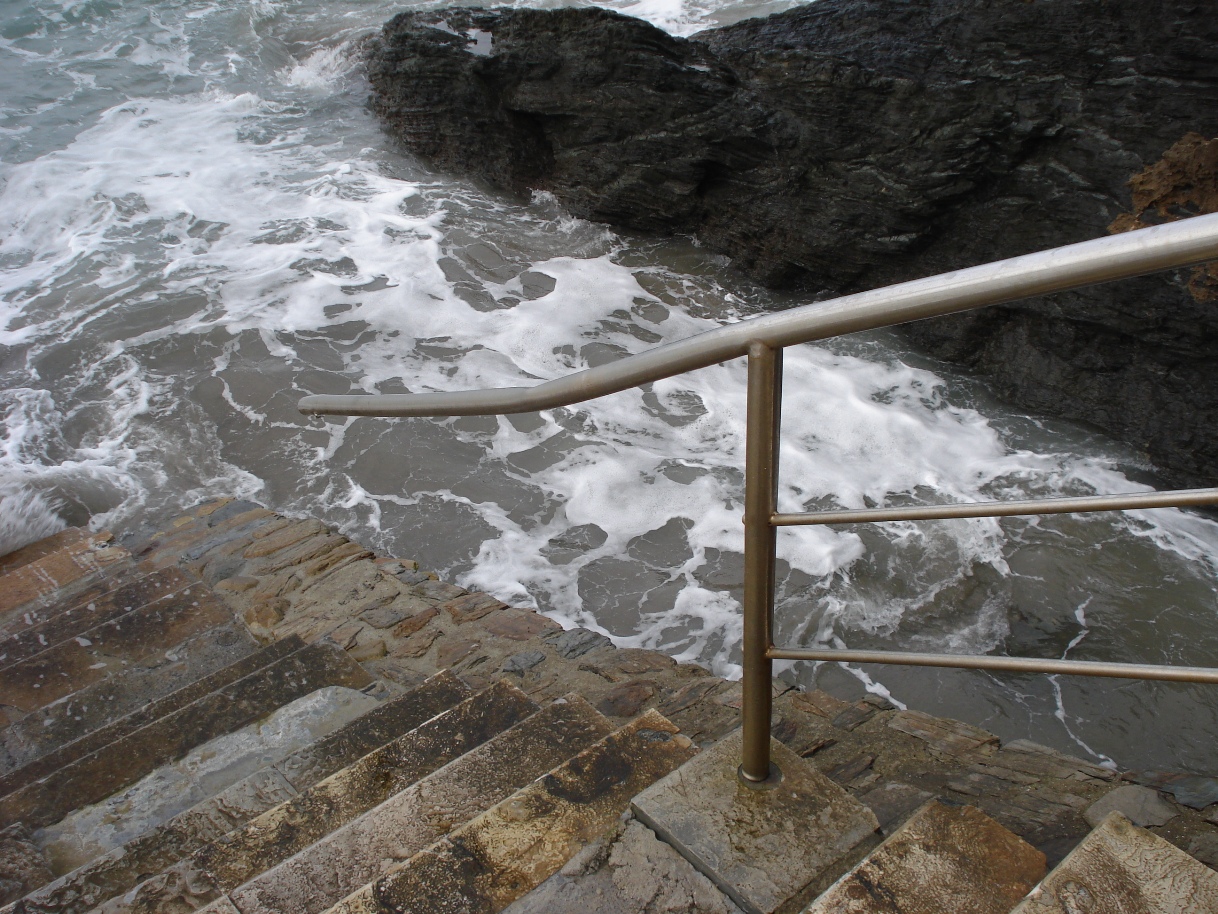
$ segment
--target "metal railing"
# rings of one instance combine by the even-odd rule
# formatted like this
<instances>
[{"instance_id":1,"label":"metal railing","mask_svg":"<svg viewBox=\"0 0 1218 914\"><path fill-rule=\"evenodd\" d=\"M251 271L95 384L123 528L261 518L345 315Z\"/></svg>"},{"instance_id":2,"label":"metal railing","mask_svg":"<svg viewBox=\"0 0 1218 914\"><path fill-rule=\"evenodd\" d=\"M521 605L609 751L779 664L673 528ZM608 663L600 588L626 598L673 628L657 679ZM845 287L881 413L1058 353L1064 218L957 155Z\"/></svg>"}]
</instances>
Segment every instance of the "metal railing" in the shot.
<instances>
[{"instance_id":1,"label":"metal railing","mask_svg":"<svg viewBox=\"0 0 1218 914\"><path fill-rule=\"evenodd\" d=\"M532 387L419 394L307 396L300 401L301 412L312 414L396 417L436 417L522 413L570 405L743 356L748 357L742 706L743 750L739 772L742 782L759 788L774 784L782 774L771 764L772 662L777 659L878 663L1218 683L1218 669L1173 666L967 655L779 647L772 642L776 532L782 526L1027 515L1218 504L1218 488L1108 496L788 514L776 512L783 347L1145 274L1218 260L1218 213L1099 239L838 298L740 322Z\"/></svg>"}]
</instances>

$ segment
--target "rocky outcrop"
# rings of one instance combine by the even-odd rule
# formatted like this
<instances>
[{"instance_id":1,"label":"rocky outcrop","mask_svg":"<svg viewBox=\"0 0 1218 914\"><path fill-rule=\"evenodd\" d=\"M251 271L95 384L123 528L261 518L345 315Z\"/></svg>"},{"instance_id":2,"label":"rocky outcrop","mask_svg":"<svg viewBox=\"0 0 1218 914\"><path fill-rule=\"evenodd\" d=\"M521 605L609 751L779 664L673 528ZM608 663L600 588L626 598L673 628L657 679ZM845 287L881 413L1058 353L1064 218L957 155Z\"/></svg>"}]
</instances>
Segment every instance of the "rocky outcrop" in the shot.
<instances>
[{"instance_id":1,"label":"rocky outcrop","mask_svg":"<svg viewBox=\"0 0 1218 914\"><path fill-rule=\"evenodd\" d=\"M822 0L789 12L679 39L641 22L602 10L448 10L397 15L370 46L368 62L374 108L407 146L442 168L478 176L510 191L549 190L576 215L649 232L690 233L766 284L796 286L814 295L862 289L1090 238L1149 219L1172 218L1214 208L1213 136L1218 136L1218 20L1209 4L1186 0ZM1183 271L914 325L907 331L927 351L987 373L998 392L1024 407L1092 422L1145 452L1175 479L1218 481L1218 383L1210 369L1218 352L1218 318L1211 281Z\"/></svg>"}]
</instances>

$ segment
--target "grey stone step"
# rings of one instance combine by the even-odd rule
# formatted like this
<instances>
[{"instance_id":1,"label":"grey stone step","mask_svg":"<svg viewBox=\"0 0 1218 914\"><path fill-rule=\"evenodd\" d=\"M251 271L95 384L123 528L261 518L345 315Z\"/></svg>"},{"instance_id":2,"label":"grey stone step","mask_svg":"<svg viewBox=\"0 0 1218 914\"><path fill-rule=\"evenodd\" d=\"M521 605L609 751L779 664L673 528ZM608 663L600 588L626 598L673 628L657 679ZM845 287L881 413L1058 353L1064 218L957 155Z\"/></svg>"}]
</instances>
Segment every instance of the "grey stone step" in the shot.
<instances>
[{"instance_id":1,"label":"grey stone step","mask_svg":"<svg viewBox=\"0 0 1218 914\"><path fill-rule=\"evenodd\" d=\"M452 828L474 817L612 732L611 724L580 697L571 695L552 704L403 791L308 848L229 893L228 897L243 914L272 914L283 911L317 914L383 874L389 866L406 860L449 832Z\"/></svg>"},{"instance_id":2,"label":"grey stone step","mask_svg":"<svg viewBox=\"0 0 1218 914\"><path fill-rule=\"evenodd\" d=\"M121 547L109 545L110 534L95 534L64 546L4 573L0 588L0 622L7 634L42 618L40 611L59 604L67 597L82 590L91 583L130 559L129 553Z\"/></svg>"},{"instance_id":3,"label":"grey stone step","mask_svg":"<svg viewBox=\"0 0 1218 914\"><path fill-rule=\"evenodd\" d=\"M232 611L201 584L183 590L96 626L79 635L0 671L0 690L6 704L28 712L36 710L106 677L121 669L123 665L171 648L192 636L232 621Z\"/></svg>"},{"instance_id":4,"label":"grey stone step","mask_svg":"<svg viewBox=\"0 0 1218 914\"><path fill-rule=\"evenodd\" d=\"M66 875L23 899L25 914L81 914L137 885L148 874L161 872L203 846L223 836L378 747L406 733L468 697L471 689L446 670L399 697L376 707L331 734L252 775L101 858Z\"/></svg>"},{"instance_id":5,"label":"grey stone step","mask_svg":"<svg viewBox=\"0 0 1218 914\"><path fill-rule=\"evenodd\" d=\"M247 823L220 841L209 844L166 871L143 882L133 890L98 907L98 913L190 911L209 903L290 857L429 774L538 711L537 705L509 683L501 682L472 697Z\"/></svg>"},{"instance_id":6,"label":"grey stone step","mask_svg":"<svg viewBox=\"0 0 1218 914\"><path fill-rule=\"evenodd\" d=\"M859 858L878 843L874 835L879 826L874 814L815 768L778 741L771 739L771 757L782 773L782 780L770 789L749 789L740 785L737 774L741 751L741 735L738 729L633 799L633 813L712 881L745 912L764 914L805 903L843 874Z\"/></svg>"},{"instance_id":7,"label":"grey stone step","mask_svg":"<svg viewBox=\"0 0 1218 914\"><path fill-rule=\"evenodd\" d=\"M149 696L139 708L113 721L85 732L75 739L44 753L21 767L0 777L0 797L5 796L163 717L304 647L304 642L297 639L286 639L256 651L248 640L251 650L235 662L185 684L171 693L160 698ZM110 695L91 695L83 701L66 701L68 714L76 707L84 711L80 705L110 699ZM217 633L209 630L202 638L213 642ZM47 716L41 715L40 725L49 730Z\"/></svg>"},{"instance_id":8,"label":"grey stone step","mask_svg":"<svg viewBox=\"0 0 1218 914\"><path fill-rule=\"evenodd\" d=\"M336 646L311 644L203 697L0 799L0 820L23 821L31 828L42 828L57 821L73 810L97 801L129 785L166 763L181 757L193 747L238 728L301 696L331 684L361 689L371 683L371 677Z\"/></svg>"},{"instance_id":9,"label":"grey stone step","mask_svg":"<svg viewBox=\"0 0 1218 914\"><path fill-rule=\"evenodd\" d=\"M805 914L915 914L919 912L953 912L957 914L1007 914L1039 881L1045 873L1045 856L973 806L950 807L932 800L807 908Z\"/></svg>"},{"instance_id":10,"label":"grey stone step","mask_svg":"<svg viewBox=\"0 0 1218 914\"><path fill-rule=\"evenodd\" d=\"M630 803L630 798L692 757L697 749L656 711L652 710L459 828L386 875L345 898L331 909L329 914L386 914L390 912L463 912L485 914L501 910L551 876L580 849L610 830Z\"/></svg>"},{"instance_id":11,"label":"grey stone step","mask_svg":"<svg viewBox=\"0 0 1218 914\"><path fill-rule=\"evenodd\" d=\"M56 876L74 870L160 826L181 813L324 738L379 706L379 702L365 692L341 686L327 686L284 704L261 719L195 747L178 760L167 763L130 786L96 803L74 811L60 821L40 830L36 838Z\"/></svg>"},{"instance_id":12,"label":"grey stone step","mask_svg":"<svg viewBox=\"0 0 1218 914\"><path fill-rule=\"evenodd\" d=\"M74 598L69 601L72 605L41 622L0 639L0 670L36 655L69 639L84 635L88 630L167 596L200 584L197 579L175 568L167 568L140 576L130 581L123 580L118 586L108 592L81 600Z\"/></svg>"},{"instance_id":13,"label":"grey stone step","mask_svg":"<svg viewBox=\"0 0 1218 914\"><path fill-rule=\"evenodd\" d=\"M1218 874L1156 835L1134 825L1120 813L1114 811L1096 828L1013 910L1011 914L1073 914L1092 911L1107 914L1218 914Z\"/></svg>"},{"instance_id":14,"label":"grey stone step","mask_svg":"<svg viewBox=\"0 0 1218 914\"><path fill-rule=\"evenodd\" d=\"M146 706L239 662L258 651L259 646L240 623L234 622L197 635L168 651L148 658L24 717L0 732L0 772L7 774L142 709Z\"/></svg>"}]
</instances>

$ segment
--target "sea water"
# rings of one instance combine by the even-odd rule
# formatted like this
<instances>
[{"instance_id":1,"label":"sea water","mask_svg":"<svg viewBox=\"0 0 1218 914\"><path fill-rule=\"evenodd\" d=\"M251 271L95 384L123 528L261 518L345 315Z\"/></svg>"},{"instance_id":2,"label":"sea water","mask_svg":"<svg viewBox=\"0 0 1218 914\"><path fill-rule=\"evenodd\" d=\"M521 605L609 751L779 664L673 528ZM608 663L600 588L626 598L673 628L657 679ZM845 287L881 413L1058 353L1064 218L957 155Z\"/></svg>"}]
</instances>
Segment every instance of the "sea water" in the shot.
<instances>
[{"instance_id":1,"label":"sea water","mask_svg":"<svg viewBox=\"0 0 1218 914\"><path fill-rule=\"evenodd\" d=\"M803 301L756 288L694 239L647 239L572 218L551 197L511 198L431 169L395 145L368 111L358 43L406 3L228 0L141 4L123 0L4 0L0 15L0 550L78 523L121 532L219 494L255 499L280 511L318 515L361 542L560 621L606 632L620 645L656 648L729 677L739 674L745 366L740 360L572 407L523 416L439 420L309 419L295 409L302 394L423 391L527 385ZM1218 659L1218 524L1187 513L1165 511L784 530L779 533L777 632L779 642L1208 665ZM787 350L780 510L1142 491L1155 481L1136 456L1094 432L1006 408L977 383L918 355L893 334L875 333ZM779 664L781 675L801 685L879 691L897 702L1125 766L1208 768L1218 724L1218 691L1210 687L825 664ZM726 0L623 0L604 4L682 34L790 5Z\"/></svg>"}]
</instances>

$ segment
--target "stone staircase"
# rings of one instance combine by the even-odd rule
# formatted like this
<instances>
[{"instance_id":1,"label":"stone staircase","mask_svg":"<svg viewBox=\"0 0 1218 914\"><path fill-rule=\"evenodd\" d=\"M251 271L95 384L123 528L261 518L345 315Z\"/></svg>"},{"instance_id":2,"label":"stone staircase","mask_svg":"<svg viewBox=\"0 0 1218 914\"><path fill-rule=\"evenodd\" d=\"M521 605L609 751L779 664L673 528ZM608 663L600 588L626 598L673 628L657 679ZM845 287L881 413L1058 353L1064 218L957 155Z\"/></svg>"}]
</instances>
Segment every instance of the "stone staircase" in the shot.
<instances>
[{"instance_id":1,"label":"stone staircase","mask_svg":"<svg viewBox=\"0 0 1218 914\"><path fill-rule=\"evenodd\" d=\"M222 500L117 544L108 535L69 530L0 559L0 866L0 914L154 912L347 914L379 912L777 912L1218 912L1218 874L1176 846L1208 839L1218 805L1198 813L1150 788L1120 783L1114 773L1030 744L1004 746L974 727L894 709L873 697L853 702L777 687L774 756L784 776L773 790L747 790L736 781L738 687L650 652L617 650L596 632L561 630L540 616L435 580L407 560L381 559L315 521L293 521L247 503ZM1088 834L1077 824L1085 814L1099 823ZM1047 875L1045 849L1061 858Z\"/></svg>"}]
</instances>

